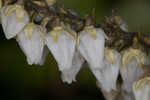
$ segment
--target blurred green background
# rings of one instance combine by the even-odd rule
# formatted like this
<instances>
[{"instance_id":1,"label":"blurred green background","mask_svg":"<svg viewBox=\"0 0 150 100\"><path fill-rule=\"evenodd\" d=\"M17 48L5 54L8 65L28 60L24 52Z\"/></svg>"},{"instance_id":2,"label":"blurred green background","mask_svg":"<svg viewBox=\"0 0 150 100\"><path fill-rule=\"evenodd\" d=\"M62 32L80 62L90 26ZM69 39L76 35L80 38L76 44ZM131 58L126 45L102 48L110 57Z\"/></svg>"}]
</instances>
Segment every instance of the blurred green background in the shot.
<instances>
[{"instance_id":1,"label":"blurred green background","mask_svg":"<svg viewBox=\"0 0 150 100\"><path fill-rule=\"evenodd\" d=\"M2 94L1 98L14 100L14 99L22 100L20 99L27 100L41 100L39 99L48 100L58 100L64 99L69 100L79 100L83 99L92 100L90 99L99 100L103 100L103 98L100 92L97 88L95 84L95 79L93 75L87 67L84 67L77 76L77 82L70 85L65 84L61 81L60 77L60 73L58 70L57 65L52 55L50 53L48 56L46 62L44 66L29 66L26 61L26 57L20 49L16 41L15 40L11 40L7 41L4 36L4 34L1 27L0 40L0 89L2 93ZM111 14L112 9L115 9L116 13L116 15L119 15L128 23L130 32L131 31L140 31L148 33L150 30L149 25L150 27L150 12L149 14L150 6L150 1L148 0L64 0L65 4L64 2L66 8L71 8L78 11L81 17L82 15L82 17L87 13L91 13L92 9L96 7L96 17L97 23L100 23L103 19L104 21L104 16L110 16Z\"/></svg>"}]
</instances>

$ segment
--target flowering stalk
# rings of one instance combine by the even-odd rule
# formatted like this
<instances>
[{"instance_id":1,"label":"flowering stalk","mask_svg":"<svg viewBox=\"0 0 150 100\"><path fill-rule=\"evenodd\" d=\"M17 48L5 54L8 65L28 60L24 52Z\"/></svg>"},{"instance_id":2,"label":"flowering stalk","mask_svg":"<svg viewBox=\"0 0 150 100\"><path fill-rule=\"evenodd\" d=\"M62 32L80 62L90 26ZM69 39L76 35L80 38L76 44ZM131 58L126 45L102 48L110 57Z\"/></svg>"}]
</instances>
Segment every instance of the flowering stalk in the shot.
<instances>
[{"instance_id":1,"label":"flowering stalk","mask_svg":"<svg viewBox=\"0 0 150 100\"><path fill-rule=\"evenodd\" d=\"M65 9L59 2L61 1L51 0L0 0L0 8L1 12L0 14L1 22L6 38L9 39L15 38L26 57L28 65L36 64L43 65L49 52L53 55L56 61L61 72L61 77L63 81L69 84L76 81L76 76L82 67L83 63L86 62L93 73L97 80L97 84L104 96L106 100L141 100L141 96L144 96L143 100L149 100L149 77L150 73L149 69L150 61L149 54L150 56L150 35L138 32L129 32L127 23L122 20L120 16L115 16L114 12L113 10L112 17L105 17L105 21L97 25L94 19L94 13L93 16L86 15L86 18L81 18L76 11L69 9Z\"/></svg>"}]
</instances>

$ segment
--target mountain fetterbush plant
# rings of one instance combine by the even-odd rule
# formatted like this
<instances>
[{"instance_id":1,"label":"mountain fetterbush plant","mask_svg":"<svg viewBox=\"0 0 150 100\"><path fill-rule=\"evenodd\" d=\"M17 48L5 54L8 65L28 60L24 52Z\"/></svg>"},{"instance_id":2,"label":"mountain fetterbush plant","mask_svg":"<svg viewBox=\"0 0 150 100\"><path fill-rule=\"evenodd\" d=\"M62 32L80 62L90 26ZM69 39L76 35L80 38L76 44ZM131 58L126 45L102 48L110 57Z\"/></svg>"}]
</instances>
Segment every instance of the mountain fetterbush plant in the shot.
<instances>
[{"instance_id":1,"label":"mountain fetterbush plant","mask_svg":"<svg viewBox=\"0 0 150 100\"><path fill-rule=\"evenodd\" d=\"M105 17L105 20L99 24L95 23L94 16L86 15L85 18L81 18L76 11L69 9L65 9L60 1L52 0L0 0L0 14L1 22L5 36L8 40L11 39L16 39L16 40L26 57L28 65L34 65L32 64L40 65L44 65L45 60L48 53L51 53L54 57L58 65L61 76L63 82L70 84L73 82L76 82L76 76L82 67L85 62L96 78L97 85L100 89L104 96L106 100L150 100L150 68L149 70L150 62L149 52L150 50L150 35L138 32L129 32L127 23L122 20L120 16L115 16L114 11L112 13L111 17Z\"/></svg>"}]
</instances>

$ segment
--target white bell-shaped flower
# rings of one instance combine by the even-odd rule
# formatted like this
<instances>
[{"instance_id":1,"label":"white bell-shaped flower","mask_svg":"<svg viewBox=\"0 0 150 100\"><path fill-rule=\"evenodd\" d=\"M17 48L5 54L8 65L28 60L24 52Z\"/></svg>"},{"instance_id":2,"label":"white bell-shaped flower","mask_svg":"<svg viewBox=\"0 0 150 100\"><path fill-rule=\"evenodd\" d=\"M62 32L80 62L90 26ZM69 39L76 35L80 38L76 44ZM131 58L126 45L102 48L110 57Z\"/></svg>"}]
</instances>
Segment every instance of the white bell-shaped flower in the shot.
<instances>
[{"instance_id":1,"label":"white bell-shaped flower","mask_svg":"<svg viewBox=\"0 0 150 100\"><path fill-rule=\"evenodd\" d=\"M150 77L146 77L138 81L133 83L133 92L136 100L150 100Z\"/></svg>"},{"instance_id":2,"label":"white bell-shaped flower","mask_svg":"<svg viewBox=\"0 0 150 100\"><path fill-rule=\"evenodd\" d=\"M70 69L72 65L72 61L74 56L76 43L76 39L75 36L76 38L75 34L76 34L72 29L71 32L66 31L62 26L57 26L55 27L54 28L54 29L46 35L46 42L47 46L53 55L57 62L59 67L59 70L62 71L66 69Z\"/></svg>"},{"instance_id":3,"label":"white bell-shaped flower","mask_svg":"<svg viewBox=\"0 0 150 100\"><path fill-rule=\"evenodd\" d=\"M132 92L132 86L133 82L137 81L144 73L144 69L143 69L144 67L143 66L148 64L149 66L150 61L149 63L149 58L141 51L137 49L130 48L128 49L127 50L123 52L122 61L122 67L120 69L121 76L123 81L122 89L127 92L130 93Z\"/></svg>"},{"instance_id":4,"label":"white bell-shaped flower","mask_svg":"<svg viewBox=\"0 0 150 100\"><path fill-rule=\"evenodd\" d=\"M33 64L42 64L42 61L41 60L43 55L44 49L44 37L43 35L45 34L45 30L44 28L39 26L32 23L29 23L24 29L23 31L18 34L17 38L18 44L19 42L20 47L25 54L26 55L28 64L32 65Z\"/></svg>"},{"instance_id":5,"label":"white bell-shaped flower","mask_svg":"<svg viewBox=\"0 0 150 100\"><path fill-rule=\"evenodd\" d=\"M104 53L104 41L105 43L104 35L104 31L102 29L98 28L96 28L98 29L94 28L94 26L86 26L83 31L81 31L79 36L78 39L78 49L81 54L85 59L88 62L89 66L93 69L97 69L102 68L103 64L102 66L103 63Z\"/></svg>"},{"instance_id":6,"label":"white bell-shaped flower","mask_svg":"<svg viewBox=\"0 0 150 100\"><path fill-rule=\"evenodd\" d=\"M23 30L24 26L28 24L29 20L29 17L27 13L21 5L15 4L14 5L4 6L1 10L1 21L4 32L7 39L10 39L14 37L20 32Z\"/></svg>"},{"instance_id":7,"label":"white bell-shaped flower","mask_svg":"<svg viewBox=\"0 0 150 100\"><path fill-rule=\"evenodd\" d=\"M73 59L71 68L63 70L62 73L62 78L63 82L67 82L68 84L72 84L71 83L76 81L76 76L80 70L82 66L82 65L84 62L84 60L82 56L76 51L74 55L74 58Z\"/></svg>"},{"instance_id":8,"label":"white bell-shaped flower","mask_svg":"<svg viewBox=\"0 0 150 100\"><path fill-rule=\"evenodd\" d=\"M98 82L101 86L102 90L107 91L105 92L110 93L112 91L117 91L117 86L116 88L117 83L117 79L119 74L119 70L121 65L121 58L120 54L116 51L111 49L105 48L105 57L103 61L104 65L104 67L98 70L93 70L93 72L95 75L98 81Z\"/></svg>"}]
</instances>

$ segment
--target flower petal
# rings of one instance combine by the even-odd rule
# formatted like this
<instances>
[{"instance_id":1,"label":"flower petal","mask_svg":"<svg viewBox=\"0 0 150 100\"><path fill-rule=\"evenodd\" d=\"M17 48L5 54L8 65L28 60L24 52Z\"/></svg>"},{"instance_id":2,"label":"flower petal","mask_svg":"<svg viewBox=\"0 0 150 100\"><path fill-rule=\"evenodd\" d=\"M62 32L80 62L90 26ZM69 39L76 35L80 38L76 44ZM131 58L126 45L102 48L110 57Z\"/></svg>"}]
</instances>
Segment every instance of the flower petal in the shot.
<instances>
[{"instance_id":1,"label":"flower petal","mask_svg":"<svg viewBox=\"0 0 150 100\"><path fill-rule=\"evenodd\" d=\"M150 100L150 94L149 96L150 92L150 80L143 80L139 89L135 88L137 87L137 83L140 81L134 82L132 88L133 86L133 92L136 100Z\"/></svg>"},{"instance_id":2,"label":"flower petal","mask_svg":"<svg viewBox=\"0 0 150 100\"><path fill-rule=\"evenodd\" d=\"M114 90L115 91L117 91L116 84L117 86L117 79L119 74L119 70L121 65L121 58L118 52L117 52L113 50L109 52L112 52L114 56L113 59L115 62L113 65L108 59L107 60L105 56L105 58L103 62L104 62L104 67L98 70L93 70L94 73L98 81L101 85L102 90L107 91L105 92L109 93Z\"/></svg>"},{"instance_id":3,"label":"flower petal","mask_svg":"<svg viewBox=\"0 0 150 100\"><path fill-rule=\"evenodd\" d=\"M72 67L69 69L63 70L62 73L62 78L63 82L68 82L66 83L70 84L74 81L76 81L76 76L80 70L82 66L82 65L84 62L84 60L82 56L76 51L72 62Z\"/></svg>"},{"instance_id":4,"label":"flower petal","mask_svg":"<svg viewBox=\"0 0 150 100\"><path fill-rule=\"evenodd\" d=\"M132 93L132 86L133 82L138 80L144 73L143 64L148 64L149 58L140 51L136 49L136 50L133 49L133 50L131 48L129 49L124 52L123 53L122 61L124 61L121 63L123 63L127 60L126 64L122 64L124 65L124 67L121 67L120 70L121 76L123 80L123 84L122 86L123 90L130 93L131 91ZM126 57L127 54L130 57ZM133 52L135 51L136 51L137 52Z\"/></svg>"},{"instance_id":5,"label":"flower petal","mask_svg":"<svg viewBox=\"0 0 150 100\"><path fill-rule=\"evenodd\" d=\"M57 32L59 32L59 36L56 37L58 37L56 42L55 40L54 42L53 35L50 34L53 32L50 32L50 33L46 35L46 43L49 49L53 55L57 62L59 67L60 72L61 71L65 69L69 69L72 65L72 61L74 54L75 50L76 40L74 40L70 37L67 35L65 34L67 34L66 31L62 30L63 31L58 31L54 32L57 34Z\"/></svg>"},{"instance_id":6,"label":"flower petal","mask_svg":"<svg viewBox=\"0 0 150 100\"><path fill-rule=\"evenodd\" d=\"M21 48L25 54L27 58L28 64L32 65L33 64L40 64L41 62L42 57L43 53L44 45L44 40L42 36L41 37L41 33L38 28L39 27L34 27L32 33L32 35L30 39L26 36L25 32L23 31L18 34L18 40L17 40Z\"/></svg>"},{"instance_id":7,"label":"flower petal","mask_svg":"<svg viewBox=\"0 0 150 100\"><path fill-rule=\"evenodd\" d=\"M131 88L134 81L138 80L144 73L143 69L140 67L135 58L132 58L129 62L126 67L123 67L120 69L122 78L123 80L123 85L122 85L124 90L128 91L129 92L133 91L132 90L132 88Z\"/></svg>"},{"instance_id":8,"label":"flower petal","mask_svg":"<svg viewBox=\"0 0 150 100\"><path fill-rule=\"evenodd\" d=\"M85 58L88 63L89 63L90 67L98 69L96 68L102 68L102 65L101 65L103 61L104 55L104 31L101 29L96 29L96 37L95 39L88 34L87 31L83 31L80 33L79 40L78 49L83 57Z\"/></svg>"}]
</instances>

